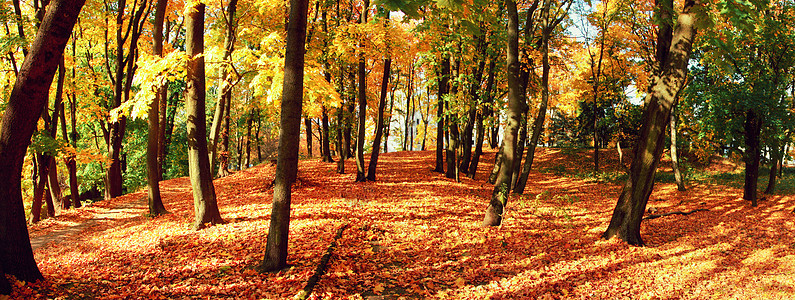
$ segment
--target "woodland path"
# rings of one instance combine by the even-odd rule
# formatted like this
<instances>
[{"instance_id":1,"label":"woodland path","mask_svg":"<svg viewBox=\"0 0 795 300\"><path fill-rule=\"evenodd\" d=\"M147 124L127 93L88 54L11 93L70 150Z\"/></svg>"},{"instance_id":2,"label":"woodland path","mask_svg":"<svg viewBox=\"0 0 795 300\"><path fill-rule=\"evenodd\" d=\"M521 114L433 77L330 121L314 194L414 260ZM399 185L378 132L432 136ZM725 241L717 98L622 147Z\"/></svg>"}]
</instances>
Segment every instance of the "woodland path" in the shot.
<instances>
[{"instance_id":1,"label":"woodland path","mask_svg":"<svg viewBox=\"0 0 795 300\"><path fill-rule=\"evenodd\" d=\"M136 200L117 204L108 209L103 209L102 211L95 213L93 217L83 222L56 229L43 235L36 236L31 238L31 246L34 251L42 247L52 244L57 244L70 237L75 236L82 232L87 228L96 225L101 222L112 222L120 220L131 214L138 215L144 213L147 208L146 198L141 198Z\"/></svg>"}]
</instances>

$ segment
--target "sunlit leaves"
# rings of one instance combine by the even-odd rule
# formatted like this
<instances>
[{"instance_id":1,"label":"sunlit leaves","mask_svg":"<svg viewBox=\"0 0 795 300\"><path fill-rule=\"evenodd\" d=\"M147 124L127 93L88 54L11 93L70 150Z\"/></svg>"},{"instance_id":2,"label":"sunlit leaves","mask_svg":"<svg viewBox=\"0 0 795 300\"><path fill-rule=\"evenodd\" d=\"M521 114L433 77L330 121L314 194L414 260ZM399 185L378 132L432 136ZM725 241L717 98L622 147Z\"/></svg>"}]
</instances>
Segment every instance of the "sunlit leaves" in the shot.
<instances>
[{"instance_id":1,"label":"sunlit leaves","mask_svg":"<svg viewBox=\"0 0 795 300\"><path fill-rule=\"evenodd\" d=\"M178 80L184 80L187 75L185 66L189 58L186 53L174 51L163 57L147 54L141 54L138 63L139 67L134 77L133 83L140 88L131 101L126 101L119 107L111 111L110 115L111 119L116 119L122 114L128 115L134 118L144 118L147 113L149 105L154 99L159 88L170 82Z\"/></svg>"}]
</instances>

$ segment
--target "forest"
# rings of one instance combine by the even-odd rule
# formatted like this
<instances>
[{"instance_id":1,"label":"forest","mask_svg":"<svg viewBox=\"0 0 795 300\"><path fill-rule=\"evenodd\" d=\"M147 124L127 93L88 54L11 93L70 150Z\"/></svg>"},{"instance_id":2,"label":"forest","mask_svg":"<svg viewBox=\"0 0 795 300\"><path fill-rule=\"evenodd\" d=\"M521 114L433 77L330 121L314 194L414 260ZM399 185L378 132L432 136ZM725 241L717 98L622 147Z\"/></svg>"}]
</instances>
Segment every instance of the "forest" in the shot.
<instances>
[{"instance_id":1,"label":"forest","mask_svg":"<svg viewBox=\"0 0 795 300\"><path fill-rule=\"evenodd\" d=\"M250 298L255 299L438 299L795 298L795 214L792 137L795 122L795 1L669 0L371 0L4 0L0 20L0 191L0 299Z\"/></svg>"}]
</instances>

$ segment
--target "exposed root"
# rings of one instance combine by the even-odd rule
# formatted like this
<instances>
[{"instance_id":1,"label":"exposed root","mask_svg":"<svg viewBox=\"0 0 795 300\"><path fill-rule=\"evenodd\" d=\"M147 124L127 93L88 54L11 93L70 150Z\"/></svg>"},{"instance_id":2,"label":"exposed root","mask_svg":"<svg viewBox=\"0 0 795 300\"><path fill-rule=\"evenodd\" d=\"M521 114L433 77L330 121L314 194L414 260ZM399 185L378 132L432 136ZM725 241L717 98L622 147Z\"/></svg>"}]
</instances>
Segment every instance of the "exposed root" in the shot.
<instances>
[{"instance_id":1,"label":"exposed root","mask_svg":"<svg viewBox=\"0 0 795 300\"><path fill-rule=\"evenodd\" d=\"M655 214L646 216L642 218L643 220L652 219L658 218L671 215L687 215L700 211L708 211L708 209L696 209L689 212L684 212L680 211L670 212L659 214Z\"/></svg>"}]
</instances>

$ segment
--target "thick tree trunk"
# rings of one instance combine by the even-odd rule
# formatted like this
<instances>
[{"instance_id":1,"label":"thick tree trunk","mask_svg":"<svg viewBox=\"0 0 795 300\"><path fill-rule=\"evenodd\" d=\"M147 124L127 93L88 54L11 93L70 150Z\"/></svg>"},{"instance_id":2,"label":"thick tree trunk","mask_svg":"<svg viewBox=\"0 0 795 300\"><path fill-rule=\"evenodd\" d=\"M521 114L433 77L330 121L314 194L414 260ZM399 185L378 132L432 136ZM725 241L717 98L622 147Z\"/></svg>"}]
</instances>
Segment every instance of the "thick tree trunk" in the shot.
<instances>
[{"instance_id":1,"label":"thick tree trunk","mask_svg":"<svg viewBox=\"0 0 795 300\"><path fill-rule=\"evenodd\" d=\"M368 167L366 180L375 181L376 179L376 171L378 159L380 152L381 141L384 129L384 111L386 106L387 90L390 78L391 64L391 59L389 58L384 59L384 67L380 95L374 138L371 152L371 156Z\"/></svg>"},{"instance_id":2,"label":"thick tree trunk","mask_svg":"<svg viewBox=\"0 0 795 300\"><path fill-rule=\"evenodd\" d=\"M689 0L685 2L683 12L678 15L678 23L673 35L666 37L670 43L658 42L658 49L666 44L671 45L667 52L665 60L660 61L660 72L653 74L646 101L646 109L642 117L643 122L627 180L614 209L610 223L602 237L608 239L616 235L621 239L632 245L644 245L640 235L640 225L646 206L647 202L652 190L655 171L664 147L665 131L676 96L683 86L687 75L687 66L694 39L696 34L696 12L700 2ZM661 8L657 12L672 11L672 1L660 1ZM666 26L662 24L658 38Z\"/></svg>"},{"instance_id":3,"label":"thick tree trunk","mask_svg":"<svg viewBox=\"0 0 795 300\"><path fill-rule=\"evenodd\" d=\"M0 179L0 227L4 229L0 231L0 269L3 273L15 276L18 280L32 282L43 278L36 264L30 243L25 217L21 187L21 177L23 161L39 118L47 103L49 90L56 70L79 13L85 0L52 0L34 41L20 71L4 111L0 125L0 173L4 174ZM10 295L10 286L4 276L0 276L0 294Z\"/></svg>"},{"instance_id":4,"label":"thick tree trunk","mask_svg":"<svg viewBox=\"0 0 795 300\"><path fill-rule=\"evenodd\" d=\"M304 49L306 32L307 0L291 0L290 17L288 28L282 103L281 110L279 153L275 178L273 203L265 256L258 268L261 271L279 271L287 265L291 191L291 186L295 181L297 173L300 120L302 110L303 92Z\"/></svg>"},{"instance_id":5,"label":"thick tree trunk","mask_svg":"<svg viewBox=\"0 0 795 300\"><path fill-rule=\"evenodd\" d=\"M189 9L187 17L186 53L192 57L188 60L187 71L187 77L185 97L186 109L188 113L187 129L188 137L189 175L193 192L195 217L193 227L198 230L203 228L208 224L219 224L224 223L220 215L217 204L210 166L206 132L205 94L204 40L203 36L205 3L198 3Z\"/></svg>"},{"instance_id":6,"label":"thick tree trunk","mask_svg":"<svg viewBox=\"0 0 795 300\"><path fill-rule=\"evenodd\" d=\"M673 114L670 118L670 143L671 141L670 150L670 154L672 162L672 166L678 190L680 191L684 191L686 190L680 170L679 165L679 160L677 152L676 127L676 118Z\"/></svg>"},{"instance_id":7,"label":"thick tree trunk","mask_svg":"<svg viewBox=\"0 0 795 300\"><path fill-rule=\"evenodd\" d=\"M158 91L149 106L148 115L147 165L148 200L149 216L157 216L167 213L161 198L159 183L162 179L162 174L158 160L158 156L160 141L160 115L159 110L161 101L166 101L165 97L167 90L165 86L158 87ZM153 33L153 51L155 55L163 57L163 23L168 1L164 0L158 0L156 6Z\"/></svg>"},{"instance_id":8,"label":"thick tree trunk","mask_svg":"<svg viewBox=\"0 0 795 300\"><path fill-rule=\"evenodd\" d=\"M485 226L499 226L502 221L504 209L508 199L510 180L511 182L516 151L517 135L523 115L527 108L519 77L519 71L518 30L518 15L516 2L512 0L505 0L508 12L507 41L508 39L507 62L508 104L507 121L503 142L503 157L490 202L486 209L483 224Z\"/></svg>"},{"instance_id":9,"label":"thick tree trunk","mask_svg":"<svg viewBox=\"0 0 795 300\"><path fill-rule=\"evenodd\" d=\"M749 109L746 114L745 126L745 164L744 189L743 198L751 203L751 207L757 207L757 201L758 178L759 172L759 162L761 150L760 143L760 134L762 121L757 113L753 109Z\"/></svg>"}]
</instances>

